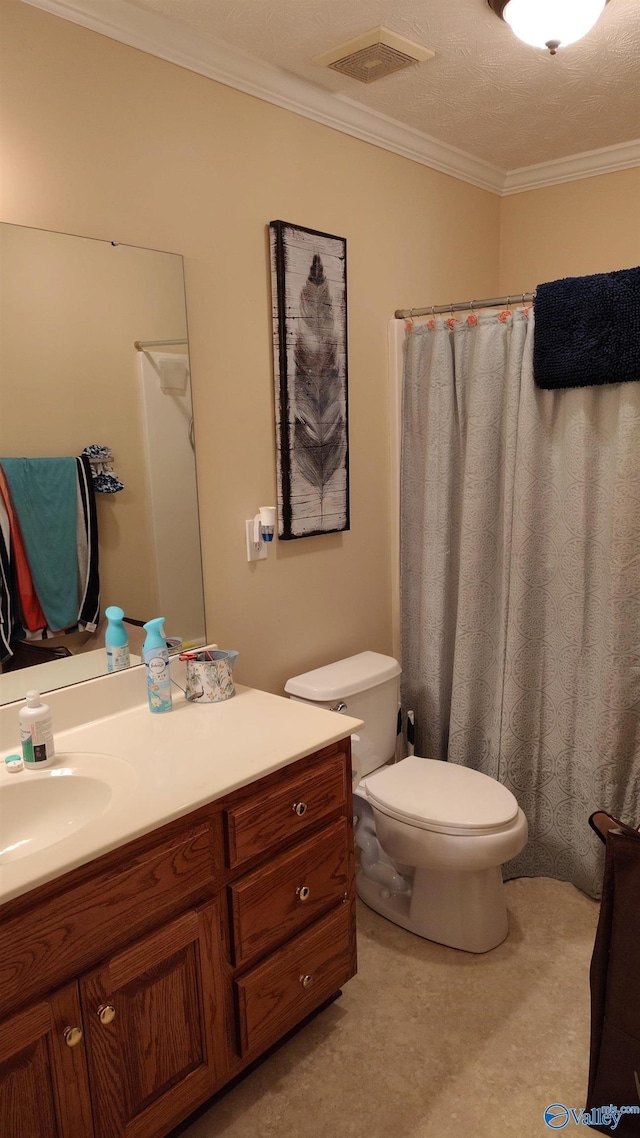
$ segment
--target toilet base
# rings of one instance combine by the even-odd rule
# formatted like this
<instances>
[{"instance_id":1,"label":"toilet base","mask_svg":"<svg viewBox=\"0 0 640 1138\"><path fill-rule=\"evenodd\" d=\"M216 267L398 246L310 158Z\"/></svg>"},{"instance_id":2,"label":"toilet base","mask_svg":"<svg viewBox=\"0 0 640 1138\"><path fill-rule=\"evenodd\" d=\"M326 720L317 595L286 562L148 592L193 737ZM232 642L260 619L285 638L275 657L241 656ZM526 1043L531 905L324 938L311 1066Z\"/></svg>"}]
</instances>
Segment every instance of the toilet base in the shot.
<instances>
[{"instance_id":1,"label":"toilet base","mask_svg":"<svg viewBox=\"0 0 640 1138\"><path fill-rule=\"evenodd\" d=\"M415 868L410 894L395 894L358 871L356 878L356 892L367 906L398 925L424 938L453 948L475 953L484 953L498 946L508 935L508 922L502 877L500 866L477 871L462 872Z\"/></svg>"}]
</instances>

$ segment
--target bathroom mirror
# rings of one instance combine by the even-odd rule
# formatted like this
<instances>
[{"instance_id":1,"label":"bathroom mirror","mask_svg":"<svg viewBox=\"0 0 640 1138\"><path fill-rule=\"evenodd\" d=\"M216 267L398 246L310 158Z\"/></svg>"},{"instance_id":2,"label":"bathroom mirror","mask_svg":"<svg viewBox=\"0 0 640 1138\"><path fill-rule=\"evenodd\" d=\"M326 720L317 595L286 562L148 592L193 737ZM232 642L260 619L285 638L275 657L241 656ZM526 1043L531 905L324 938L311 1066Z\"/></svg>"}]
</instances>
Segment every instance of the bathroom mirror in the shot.
<instances>
[{"instance_id":1,"label":"bathroom mirror","mask_svg":"<svg viewBox=\"0 0 640 1138\"><path fill-rule=\"evenodd\" d=\"M48 458L78 455L91 444L111 450L109 463L124 488L114 493L96 493L99 546L101 621L95 634L81 633L31 642L33 653L61 644L72 656L13 671L6 660L0 676L0 703L25 697L25 684L47 691L107 672L104 645L104 608L118 604L134 620L145 621L162 614L167 637L181 638L186 646L205 643L205 629L183 265L180 255L2 223L0 227L0 457ZM129 627L133 663L138 661L142 635L137 627Z\"/></svg>"}]
</instances>

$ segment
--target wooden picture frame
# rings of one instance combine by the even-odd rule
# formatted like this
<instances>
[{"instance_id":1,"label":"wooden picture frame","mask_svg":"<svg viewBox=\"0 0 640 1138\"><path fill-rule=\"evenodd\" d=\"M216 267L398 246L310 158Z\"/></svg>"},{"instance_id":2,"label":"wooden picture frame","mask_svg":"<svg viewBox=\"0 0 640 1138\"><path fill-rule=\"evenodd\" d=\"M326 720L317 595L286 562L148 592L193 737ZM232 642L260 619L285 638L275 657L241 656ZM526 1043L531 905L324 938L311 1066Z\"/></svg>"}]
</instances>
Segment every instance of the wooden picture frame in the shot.
<instances>
[{"instance_id":1,"label":"wooden picture frame","mask_svg":"<svg viewBox=\"0 0 640 1138\"><path fill-rule=\"evenodd\" d=\"M284 540L343 531L350 529L349 484L346 265L346 239L277 220L270 223L278 495L278 536Z\"/></svg>"}]
</instances>

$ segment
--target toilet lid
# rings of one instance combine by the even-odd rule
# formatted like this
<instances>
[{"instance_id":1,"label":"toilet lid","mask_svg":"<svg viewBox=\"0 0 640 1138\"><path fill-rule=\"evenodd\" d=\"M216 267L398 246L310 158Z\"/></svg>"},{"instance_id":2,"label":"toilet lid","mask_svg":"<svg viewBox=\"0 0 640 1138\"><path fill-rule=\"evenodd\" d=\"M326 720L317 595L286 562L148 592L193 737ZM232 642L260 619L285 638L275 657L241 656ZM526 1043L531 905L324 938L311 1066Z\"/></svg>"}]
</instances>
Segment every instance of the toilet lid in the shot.
<instances>
[{"instance_id":1,"label":"toilet lid","mask_svg":"<svg viewBox=\"0 0 640 1138\"><path fill-rule=\"evenodd\" d=\"M446 833L461 834L479 834L496 832L509 824L518 816L518 804L512 793L497 781L475 770L452 763L411 756L396 764L383 768L366 779L367 797L375 807L390 816L420 828Z\"/></svg>"}]
</instances>

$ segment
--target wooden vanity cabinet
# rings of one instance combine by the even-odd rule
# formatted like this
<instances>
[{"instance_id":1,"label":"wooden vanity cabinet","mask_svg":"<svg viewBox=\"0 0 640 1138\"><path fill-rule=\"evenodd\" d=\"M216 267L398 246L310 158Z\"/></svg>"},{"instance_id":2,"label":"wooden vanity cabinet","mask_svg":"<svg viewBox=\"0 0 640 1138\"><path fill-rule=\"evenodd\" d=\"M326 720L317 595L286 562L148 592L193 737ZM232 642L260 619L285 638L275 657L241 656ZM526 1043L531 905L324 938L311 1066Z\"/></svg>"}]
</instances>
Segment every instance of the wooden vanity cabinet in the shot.
<instances>
[{"instance_id":1,"label":"wooden vanity cabinet","mask_svg":"<svg viewBox=\"0 0 640 1138\"><path fill-rule=\"evenodd\" d=\"M339 989L356 969L350 747L345 739L192 813L0 908L0 1138L160 1138Z\"/></svg>"}]
</instances>

